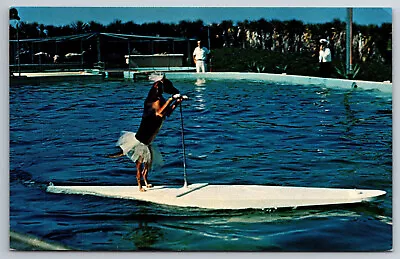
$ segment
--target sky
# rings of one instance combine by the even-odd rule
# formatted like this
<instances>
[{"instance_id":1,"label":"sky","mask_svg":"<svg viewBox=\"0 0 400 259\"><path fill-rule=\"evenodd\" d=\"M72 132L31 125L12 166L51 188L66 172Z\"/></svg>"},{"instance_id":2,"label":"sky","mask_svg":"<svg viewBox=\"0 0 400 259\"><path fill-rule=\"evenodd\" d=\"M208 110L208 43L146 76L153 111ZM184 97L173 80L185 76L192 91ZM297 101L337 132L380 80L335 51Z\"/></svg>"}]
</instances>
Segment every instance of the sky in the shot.
<instances>
[{"instance_id":1,"label":"sky","mask_svg":"<svg viewBox=\"0 0 400 259\"><path fill-rule=\"evenodd\" d=\"M336 18L342 21L346 21L346 8L326 7L321 8L295 7L84 7L80 6L76 7L70 7L16 6L22 21L30 23L34 22L38 22L39 24L61 26L70 24L77 21L87 22L94 21L106 25L118 19L124 22L132 21L138 24L160 21L166 23L177 23L182 20L194 21L200 19L206 24L218 23L224 20L231 20L234 22L247 20L251 21L263 18L267 20L277 19L282 21L295 19L303 21L305 23L321 23L330 22ZM362 25L374 24L379 25L392 22L392 8L363 8L355 7L353 10L353 22Z\"/></svg>"}]
</instances>

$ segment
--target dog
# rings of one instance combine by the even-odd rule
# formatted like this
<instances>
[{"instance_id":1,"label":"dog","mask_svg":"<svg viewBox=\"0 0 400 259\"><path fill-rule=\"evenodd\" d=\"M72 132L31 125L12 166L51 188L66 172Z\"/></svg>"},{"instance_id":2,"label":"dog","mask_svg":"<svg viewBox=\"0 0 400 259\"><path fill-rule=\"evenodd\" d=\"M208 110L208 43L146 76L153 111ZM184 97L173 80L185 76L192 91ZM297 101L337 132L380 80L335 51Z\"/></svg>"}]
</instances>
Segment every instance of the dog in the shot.
<instances>
[{"instance_id":1,"label":"dog","mask_svg":"<svg viewBox=\"0 0 400 259\"><path fill-rule=\"evenodd\" d=\"M183 99L188 98L185 96L181 96L178 89L173 86L172 82L163 75L161 79L154 82L144 102L144 107L141 122L138 130L136 133L124 131L117 143L120 149L118 153L107 156L110 157L118 157L126 155L136 164L136 177L139 189L142 193L146 190L141 185L141 178L143 178L146 188L150 188L153 186L148 183L148 173L151 168L154 154L154 150L151 144L152 144L158 133L166 117L170 116ZM173 94L172 96L166 100L163 96L163 93Z\"/></svg>"}]
</instances>

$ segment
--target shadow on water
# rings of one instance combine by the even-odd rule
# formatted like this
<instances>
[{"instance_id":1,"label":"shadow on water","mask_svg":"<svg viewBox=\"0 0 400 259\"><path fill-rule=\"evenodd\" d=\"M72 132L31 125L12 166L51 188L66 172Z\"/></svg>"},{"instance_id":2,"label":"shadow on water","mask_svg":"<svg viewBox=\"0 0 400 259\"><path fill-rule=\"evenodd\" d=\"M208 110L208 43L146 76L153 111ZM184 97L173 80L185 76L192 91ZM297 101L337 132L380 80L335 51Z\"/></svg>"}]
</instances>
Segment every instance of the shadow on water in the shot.
<instances>
[{"instance_id":1,"label":"shadow on water","mask_svg":"<svg viewBox=\"0 0 400 259\"><path fill-rule=\"evenodd\" d=\"M317 234L332 230L328 222L337 222L332 224L348 224L352 227L351 221L360 224L368 224L369 219L383 224L380 228L386 225L391 227L391 218L385 216L385 211L380 206L380 199L375 202L356 204L278 209L254 210L250 209L242 210L210 210L194 208L183 208L138 201L103 198L90 196L51 194L45 193L46 183L36 182L29 173L21 170L13 172L12 183L25 185L28 189L38 189L40 196L45 195L45 199L52 204L40 218L46 222L57 221L58 228L45 230L41 238L58 242L66 242L65 245L85 250L131 251L129 250L145 251L250 251L268 251L337 251L337 248L324 246L310 247ZM105 242L100 233L114 233L109 238L114 242ZM30 224L37 224L34 218L21 224L27 228ZM262 244L257 246L249 246L254 242ZM296 233L295 237L282 239L285 236L292 236ZM90 237L85 242L81 239L86 236ZM291 242L297 242L297 244L287 245ZM348 249L344 246L337 245L343 249ZM240 239L239 245L234 244ZM333 236L339 235L332 232Z\"/></svg>"},{"instance_id":2,"label":"shadow on water","mask_svg":"<svg viewBox=\"0 0 400 259\"><path fill-rule=\"evenodd\" d=\"M316 217L339 216L353 216L359 214L367 215L371 217L385 218L385 216L379 216L385 214L385 210L379 206L384 197L380 197L373 201L356 204L332 205L305 207L270 209L219 210L215 209L187 208L156 204L142 201L123 200L110 198L102 198L84 195L86 202L92 202L95 204L100 204L105 201L111 205L116 200L121 205L134 208L134 212L122 213L107 213L108 209L92 211L87 213L80 211L77 213L69 213L67 210L59 212L55 211L51 214L47 214L46 217L81 218L87 220L139 220L143 222L148 222L168 220L180 220L183 216L185 219L202 218L218 218L235 217L237 221L245 222L246 220L268 222L287 220L293 220L293 218ZM31 174L22 170L13 170L10 175L10 182L14 184L18 183L30 188L38 189L45 192L49 183L42 183L33 180ZM75 182L72 180L65 182L59 182L55 185L94 185L86 179L81 179ZM62 199L66 200L70 197L80 197L80 195L46 194L57 200ZM386 217L387 223L391 224L391 218ZM136 189L136 186L131 187Z\"/></svg>"}]
</instances>

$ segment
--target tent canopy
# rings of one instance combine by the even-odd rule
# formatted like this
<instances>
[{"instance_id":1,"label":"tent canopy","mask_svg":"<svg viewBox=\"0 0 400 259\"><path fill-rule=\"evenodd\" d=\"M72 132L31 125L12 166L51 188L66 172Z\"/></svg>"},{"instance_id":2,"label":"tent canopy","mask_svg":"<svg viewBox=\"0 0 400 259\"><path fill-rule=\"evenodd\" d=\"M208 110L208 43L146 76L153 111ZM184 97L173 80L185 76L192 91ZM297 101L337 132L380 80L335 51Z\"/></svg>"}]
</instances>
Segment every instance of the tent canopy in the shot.
<instances>
[{"instance_id":1,"label":"tent canopy","mask_svg":"<svg viewBox=\"0 0 400 259\"><path fill-rule=\"evenodd\" d=\"M106 33L85 33L87 34L82 34L66 36L50 37L46 38L24 39L19 39L19 43L20 42L58 42L78 40L88 40L94 37L104 36L112 38L123 41L127 40L130 41L142 41L140 42L147 41L194 41L198 39L192 38L172 37L152 36L140 35L128 34ZM10 42L17 42L18 40L10 40Z\"/></svg>"}]
</instances>

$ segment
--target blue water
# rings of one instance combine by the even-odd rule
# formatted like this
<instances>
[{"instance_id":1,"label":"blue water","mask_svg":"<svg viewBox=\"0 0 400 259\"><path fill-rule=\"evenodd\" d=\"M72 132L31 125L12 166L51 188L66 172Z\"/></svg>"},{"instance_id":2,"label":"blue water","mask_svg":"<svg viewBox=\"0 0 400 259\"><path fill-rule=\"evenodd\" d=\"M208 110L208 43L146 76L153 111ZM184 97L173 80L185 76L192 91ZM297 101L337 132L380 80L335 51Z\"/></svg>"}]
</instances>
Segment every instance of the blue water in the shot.
<instances>
[{"instance_id":1,"label":"blue water","mask_svg":"<svg viewBox=\"0 0 400 259\"><path fill-rule=\"evenodd\" d=\"M46 184L131 185L136 189L135 166L128 158L108 159L104 155L115 151L114 146L122 130L136 131L140 122L143 102L150 86L149 82L106 81L101 83L62 83L37 86L10 87L10 228L16 231L34 235L46 240L59 242L74 249L85 250L222 251L384 251L392 249L392 96L375 90L349 89L328 89L314 86L269 84L264 82L236 81L209 81L197 86L193 80L175 81L175 86L192 98L183 104L188 183L205 182L212 184L253 184L293 186L381 189L387 191L387 195L374 202L366 204L298 209L215 211L169 207L134 201L75 195L50 194L45 192ZM180 113L177 109L164 124L155 141L163 155L164 165L150 173L150 182L156 185L182 185L183 179Z\"/></svg>"}]
</instances>

